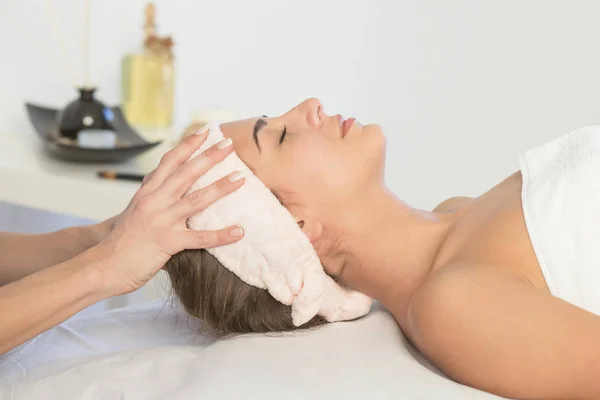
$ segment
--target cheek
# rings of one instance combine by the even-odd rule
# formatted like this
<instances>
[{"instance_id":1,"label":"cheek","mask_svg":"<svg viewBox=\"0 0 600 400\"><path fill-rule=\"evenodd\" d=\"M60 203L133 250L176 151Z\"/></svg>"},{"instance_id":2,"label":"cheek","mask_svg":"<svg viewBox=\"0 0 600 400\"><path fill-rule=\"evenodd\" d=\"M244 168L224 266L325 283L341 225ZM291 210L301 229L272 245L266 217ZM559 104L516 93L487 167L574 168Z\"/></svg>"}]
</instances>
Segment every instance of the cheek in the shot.
<instances>
[{"instance_id":1,"label":"cheek","mask_svg":"<svg viewBox=\"0 0 600 400\"><path fill-rule=\"evenodd\" d=\"M313 205L334 203L340 205L339 201L360 194L366 186L382 180L385 148L385 138L376 132L365 132L365 136L358 138L352 142L336 142L318 139L298 141L291 146L278 157L269 169L270 181L277 187L293 192L300 203ZM366 134L374 134L367 138Z\"/></svg>"},{"instance_id":2,"label":"cheek","mask_svg":"<svg viewBox=\"0 0 600 400\"><path fill-rule=\"evenodd\" d=\"M360 155L343 143L330 143L323 142L309 146L298 146L286 161L288 165L289 176L294 178L289 180L296 185L296 190L305 189L311 190L316 197L326 197L330 199L346 196L350 192L355 191L358 183L363 180L361 176L366 175L359 159Z\"/></svg>"}]
</instances>

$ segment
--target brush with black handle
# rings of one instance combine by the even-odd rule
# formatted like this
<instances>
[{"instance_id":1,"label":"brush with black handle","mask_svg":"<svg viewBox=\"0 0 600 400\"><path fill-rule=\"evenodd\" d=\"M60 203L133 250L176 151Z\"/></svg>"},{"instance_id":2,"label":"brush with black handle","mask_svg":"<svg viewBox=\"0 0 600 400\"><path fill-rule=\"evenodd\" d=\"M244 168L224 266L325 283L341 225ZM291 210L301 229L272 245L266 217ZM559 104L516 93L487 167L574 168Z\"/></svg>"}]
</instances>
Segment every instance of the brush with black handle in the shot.
<instances>
[{"instance_id":1,"label":"brush with black handle","mask_svg":"<svg viewBox=\"0 0 600 400\"><path fill-rule=\"evenodd\" d=\"M126 180L131 181L142 182L145 175L141 174L131 173L124 173L113 171L98 171L97 176L104 179L115 180Z\"/></svg>"}]
</instances>

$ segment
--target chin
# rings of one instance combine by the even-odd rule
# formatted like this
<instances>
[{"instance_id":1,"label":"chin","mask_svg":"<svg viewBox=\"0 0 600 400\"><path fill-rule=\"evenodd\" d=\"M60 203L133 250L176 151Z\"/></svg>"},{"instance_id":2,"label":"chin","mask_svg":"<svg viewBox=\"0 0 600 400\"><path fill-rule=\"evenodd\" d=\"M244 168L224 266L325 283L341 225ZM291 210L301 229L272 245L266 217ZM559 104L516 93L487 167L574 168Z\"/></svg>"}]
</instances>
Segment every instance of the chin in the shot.
<instances>
[{"instance_id":1,"label":"chin","mask_svg":"<svg viewBox=\"0 0 600 400\"><path fill-rule=\"evenodd\" d=\"M380 125L374 124L364 125L362 135L366 143L364 143L368 152L371 153L376 153L380 157L385 158L385 154L387 143L387 138L384 134L382 129Z\"/></svg>"},{"instance_id":2,"label":"chin","mask_svg":"<svg viewBox=\"0 0 600 400\"><path fill-rule=\"evenodd\" d=\"M365 150L368 151L368 157L372 176L377 180L383 179L385 166L387 139L380 125L375 124L365 125L364 130L365 136L369 142L365 147Z\"/></svg>"},{"instance_id":3,"label":"chin","mask_svg":"<svg viewBox=\"0 0 600 400\"><path fill-rule=\"evenodd\" d=\"M362 131L360 134L364 140L384 148L386 144L387 140L386 136L384 134L381 126L377 124L369 124L362 127Z\"/></svg>"}]
</instances>

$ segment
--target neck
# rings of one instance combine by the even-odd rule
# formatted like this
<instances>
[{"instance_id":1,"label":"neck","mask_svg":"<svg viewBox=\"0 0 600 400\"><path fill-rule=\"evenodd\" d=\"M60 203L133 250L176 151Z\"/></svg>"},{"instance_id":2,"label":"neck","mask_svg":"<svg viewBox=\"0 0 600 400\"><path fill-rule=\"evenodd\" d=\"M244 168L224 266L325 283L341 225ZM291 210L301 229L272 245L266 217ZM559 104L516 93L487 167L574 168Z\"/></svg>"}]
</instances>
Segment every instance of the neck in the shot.
<instances>
[{"instance_id":1,"label":"neck","mask_svg":"<svg viewBox=\"0 0 600 400\"><path fill-rule=\"evenodd\" d=\"M452 214L425 211L411 207L397 198L387 190L379 191L361 198L360 204L353 204L351 212L346 212L341 222L342 226L338 226L339 232L344 232L340 237L345 256L341 280L348 285L378 300L387 308L395 314L402 315L407 308L411 297L437 268L435 262L440 249L454 224L456 216Z\"/></svg>"}]
</instances>

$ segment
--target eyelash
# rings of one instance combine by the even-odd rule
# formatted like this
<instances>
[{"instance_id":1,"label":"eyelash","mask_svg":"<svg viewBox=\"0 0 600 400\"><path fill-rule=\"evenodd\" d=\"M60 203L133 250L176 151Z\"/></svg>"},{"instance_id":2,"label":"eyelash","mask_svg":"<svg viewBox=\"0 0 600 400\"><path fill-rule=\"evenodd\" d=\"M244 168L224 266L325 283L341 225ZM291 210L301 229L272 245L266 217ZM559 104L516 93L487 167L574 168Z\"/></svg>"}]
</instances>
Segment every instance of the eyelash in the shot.
<instances>
[{"instance_id":1,"label":"eyelash","mask_svg":"<svg viewBox=\"0 0 600 400\"><path fill-rule=\"evenodd\" d=\"M280 138L279 143L281 145L285 139L285 138L287 134L287 128L285 125L284 128Z\"/></svg>"}]
</instances>

